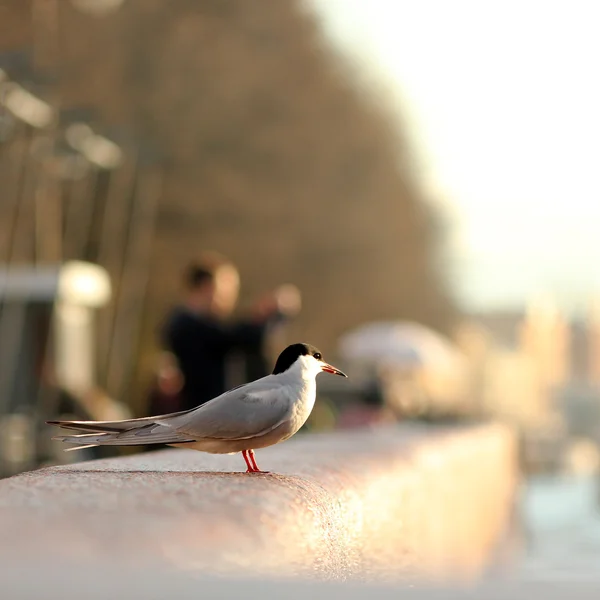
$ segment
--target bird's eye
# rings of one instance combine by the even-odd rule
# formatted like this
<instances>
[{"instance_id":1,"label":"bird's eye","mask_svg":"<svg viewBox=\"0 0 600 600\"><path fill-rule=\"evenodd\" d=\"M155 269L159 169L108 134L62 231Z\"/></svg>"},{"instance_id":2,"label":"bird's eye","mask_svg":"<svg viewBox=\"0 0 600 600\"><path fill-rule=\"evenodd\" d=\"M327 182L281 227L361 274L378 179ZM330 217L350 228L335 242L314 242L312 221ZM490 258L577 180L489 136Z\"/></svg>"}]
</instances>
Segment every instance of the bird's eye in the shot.
<instances>
[{"instance_id":1,"label":"bird's eye","mask_svg":"<svg viewBox=\"0 0 600 600\"><path fill-rule=\"evenodd\" d=\"M322 359L322 357L321 353L317 352L313 355L315 359L320 360Z\"/></svg>"}]
</instances>

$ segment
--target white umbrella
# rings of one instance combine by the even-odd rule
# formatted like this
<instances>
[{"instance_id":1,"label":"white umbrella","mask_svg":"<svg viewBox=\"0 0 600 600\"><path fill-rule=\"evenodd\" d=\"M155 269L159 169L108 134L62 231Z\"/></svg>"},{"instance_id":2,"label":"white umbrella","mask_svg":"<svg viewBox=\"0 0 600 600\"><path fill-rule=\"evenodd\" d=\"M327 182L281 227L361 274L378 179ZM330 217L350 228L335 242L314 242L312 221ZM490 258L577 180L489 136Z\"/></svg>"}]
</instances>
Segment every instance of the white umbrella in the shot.
<instances>
[{"instance_id":1,"label":"white umbrella","mask_svg":"<svg viewBox=\"0 0 600 600\"><path fill-rule=\"evenodd\" d=\"M459 367L464 361L462 354L454 347L452 343L441 335L426 327L417 323L400 321L370 323L357 328L342 336L339 342L339 355L347 360L378 364L384 363L400 366L421 366L442 368Z\"/></svg>"}]
</instances>

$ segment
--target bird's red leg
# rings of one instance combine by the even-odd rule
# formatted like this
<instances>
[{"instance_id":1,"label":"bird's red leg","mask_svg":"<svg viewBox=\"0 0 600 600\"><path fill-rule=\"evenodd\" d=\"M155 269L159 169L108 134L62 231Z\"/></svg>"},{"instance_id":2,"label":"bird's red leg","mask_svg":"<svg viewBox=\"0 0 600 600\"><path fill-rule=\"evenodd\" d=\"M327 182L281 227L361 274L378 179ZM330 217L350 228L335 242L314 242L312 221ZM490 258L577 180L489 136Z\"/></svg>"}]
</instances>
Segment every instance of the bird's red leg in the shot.
<instances>
[{"instance_id":1,"label":"bird's red leg","mask_svg":"<svg viewBox=\"0 0 600 600\"><path fill-rule=\"evenodd\" d=\"M248 451L248 454L254 468L254 472L267 473L269 473L265 471L261 471L258 466L256 462L254 451L252 449Z\"/></svg>"},{"instance_id":2,"label":"bird's red leg","mask_svg":"<svg viewBox=\"0 0 600 600\"><path fill-rule=\"evenodd\" d=\"M242 454L247 465L247 472L256 472L257 468L252 463L248 455L248 451L243 449Z\"/></svg>"}]
</instances>

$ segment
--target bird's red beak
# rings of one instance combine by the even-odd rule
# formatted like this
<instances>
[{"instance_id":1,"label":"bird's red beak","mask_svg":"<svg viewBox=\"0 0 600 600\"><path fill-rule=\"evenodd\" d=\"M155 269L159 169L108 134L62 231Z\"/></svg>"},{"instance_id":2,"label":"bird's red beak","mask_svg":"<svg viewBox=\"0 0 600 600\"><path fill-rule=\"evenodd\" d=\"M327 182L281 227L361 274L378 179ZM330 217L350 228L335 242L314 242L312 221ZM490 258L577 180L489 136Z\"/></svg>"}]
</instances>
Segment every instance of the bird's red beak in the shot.
<instances>
[{"instance_id":1,"label":"bird's red beak","mask_svg":"<svg viewBox=\"0 0 600 600\"><path fill-rule=\"evenodd\" d=\"M322 363L321 367L322 371L337 375L344 377L348 376L340 370L327 363Z\"/></svg>"}]
</instances>

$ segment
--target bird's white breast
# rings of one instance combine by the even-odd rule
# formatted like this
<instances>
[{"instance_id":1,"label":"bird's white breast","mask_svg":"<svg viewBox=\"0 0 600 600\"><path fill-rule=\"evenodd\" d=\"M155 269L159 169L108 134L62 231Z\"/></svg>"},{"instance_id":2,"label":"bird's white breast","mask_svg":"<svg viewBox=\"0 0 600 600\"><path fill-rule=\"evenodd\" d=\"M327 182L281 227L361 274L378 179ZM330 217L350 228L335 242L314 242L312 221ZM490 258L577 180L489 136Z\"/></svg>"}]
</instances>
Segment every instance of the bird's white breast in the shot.
<instances>
[{"instance_id":1,"label":"bird's white breast","mask_svg":"<svg viewBox=\"0 0 600 600\"><path fill-rule=\"evenodd\" d=\"M295 391L294 397L291 404L291 416L290 418L294 432L298 431L307 420L313 409L316 397L316 384L313 378L313 381L303 381Z\"/></svg>"},{"instance_id":2,"label":"bird's white breast","mask_svg":"<svg viewBox=\"0 0 600 600\"><path fill-rule=\"evenodd\" d=\"M298 431L306 421L314 407L316 396L316 384L314 366L311 362L299 361L283 374L276 376L281 378L282 389L286 389L287 399L290 404L289 421L289 428L292 435Z\"/></svg>"}]
</instances>

